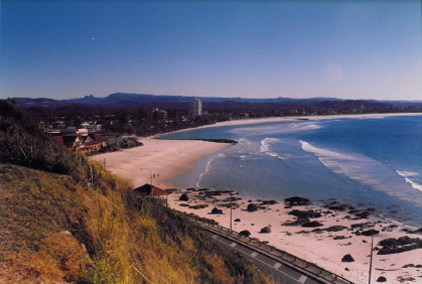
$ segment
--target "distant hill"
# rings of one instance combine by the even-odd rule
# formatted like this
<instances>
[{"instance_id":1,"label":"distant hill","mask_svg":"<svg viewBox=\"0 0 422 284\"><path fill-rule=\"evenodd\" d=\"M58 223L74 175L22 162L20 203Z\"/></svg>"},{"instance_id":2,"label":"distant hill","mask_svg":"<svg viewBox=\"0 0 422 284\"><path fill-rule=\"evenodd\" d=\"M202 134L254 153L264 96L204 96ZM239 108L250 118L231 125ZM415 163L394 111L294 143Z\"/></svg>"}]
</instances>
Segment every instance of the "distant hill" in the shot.
<instances>
[{"instance_id":1,"label":"distant hill","mask_svg":"<svg viewBox=\"0 0 422 284\"><path fill-rule=\"evenodd\" d=\"M340 110L346 108L355 108L360 109L364 104L367 109L377 108L384 109L394 108L399 111L410 106L409 111L420 111L422 105L422 101L408 101L402 100L398 101L358 100L345 100L336 98L320 97L305 99L297 99L281 97L275 98L249 98L233 97L229 98L217 97L202 97L180 96L143 94L123 93L115 93L105 97L96 97L92 95L74 99L62 100L57 100L45 98L38 98L34 99L28 98L13 98L26 108L43 107L60 107L72 105L100 106L106 108L125 108L148 107L158 107L164 109L188 109L190 101L194 98L200 99L203 103L204 109L240 109L247 110L251 109L288 108L292 109L306 107L324 108L335 107Z\"/></svg>"},{"instance_id":2,"label":"distant hill","mask_svg":"<svg viewBox=\"0 0 422 284\"><path fill-rule=\"evenodd\" d=\"M294 102L311 103L315 103L323 101L342 101L341 99L331 98L294 99L281 97L278 98L254 99L235 97L228 98L222 97L203 97L181 96L160 95L121 93L115 93L105 97L95 97L92 95L74 99L62 100L58 100L43 98L38 98L34 99L28 98L14 98L26 107L55 107L70 104L85 104L92 105L115 106L130 106L144 104L156 104L181 103L189 103L193 98L197 98L204 102L219 103L224 102L247 103L252 104L275 103L290 103Z\"/></svg>"}]
</instances>

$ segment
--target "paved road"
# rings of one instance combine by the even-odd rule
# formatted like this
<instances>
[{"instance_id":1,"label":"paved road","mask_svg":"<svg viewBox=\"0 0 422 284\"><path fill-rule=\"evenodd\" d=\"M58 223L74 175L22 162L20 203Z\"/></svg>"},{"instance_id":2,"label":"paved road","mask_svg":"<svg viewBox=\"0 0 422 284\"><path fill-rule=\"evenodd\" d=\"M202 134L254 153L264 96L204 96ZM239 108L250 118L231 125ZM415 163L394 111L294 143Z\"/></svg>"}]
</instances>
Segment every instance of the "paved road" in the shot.
<instances>
[{"instance_id":1,"label":"paved road","mask_svg":"<svg viewBox=\"0 0 422 284\"><path fill-rule=\"evenodd\" d=\"M266 274L272 276L276 283L285 284L317 284L322 283L310 278L283 264L254 250L228 239L221 236L205 230L204 232L213 239L224 248L230 251L236 250L242 254L245 258L250 260L254 262L257 267Z\"/></svg>"}]
</instances>

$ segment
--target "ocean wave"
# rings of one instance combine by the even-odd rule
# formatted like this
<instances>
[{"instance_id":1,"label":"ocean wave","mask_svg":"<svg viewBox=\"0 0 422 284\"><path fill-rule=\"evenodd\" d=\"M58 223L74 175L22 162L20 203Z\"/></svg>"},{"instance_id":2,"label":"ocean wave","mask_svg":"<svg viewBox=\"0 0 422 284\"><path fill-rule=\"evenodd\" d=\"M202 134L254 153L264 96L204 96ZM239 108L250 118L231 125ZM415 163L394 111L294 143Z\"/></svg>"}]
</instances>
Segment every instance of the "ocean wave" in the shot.
<instances>
[{"instance_id":1,"label":"ocean wave","mask_svg":"<svg viewBox=\"0 0 422 284\"><path fill-rule=\"evenodd\" d=\"M420 175L416 172L400 171L397 170L396 172L401 176L404 177L405 181L411 185L414 189L418 189L416 190L422 191L422 185L408 177L415 177Z\"/></svg>"},{"instance_id":2,"label":"ocean wave","mask_svg":"<svg viewBox=\"0 0 422 284\"><path fill-rule=\"evenodd\" d=\"M261 141L261 148L260 152L264 152L263 153L270 151L270 145L272 144L281 142L281 140L280 139L272 138L265 138L265 139Z\"/></svg>"},{"instance_id":3,"label":"ocean wave","mask_svg":"<svg viewBox=\"0 0 422 284\"><path fill-rule=\"evenodd\" d=\"M386 181L386 171L389 171L389 167L380 162L364 156L352 156L312 146L309 142L299 141L302 145L302 149L317 156L319 161L335 173L341 174L364 185L368 186L373 189L385 192L400 199L412 202L415 202L411 195L407 196L402 190L396 190L403 184L400 180L391 176ZM398 174L405 178L405 181L411 185L415 189L422 191L422 186L408 177L417 176L418 173L401 171L402 172L397 171Z\"/></svg>"},{"instance_id":4,"label":"ocean wave","mask_svg":"<svg viewBox=\"0 0 422 284\"><path fill-rule=\"evenodd\" d=\"M242 160L258 160L262 158L254 156L246 155L241 155L239 158Z\"/></svg>"},{"instance_id":5,"label":"ocean wave","mask_svg":"<svg viewBox=\"0 0 422 284\"><path fill-rule=\"evenodd\" d=\"M266 135L279 134L295 132L300 131L305 131L314 130L322 128L320 124L313 122L305 123L301 122L297 123L296 122L292 123L281 123L273 125L261 125L250 127L246 127L236 128L229 131L229 133L239 134L252 136L255 135Z\"/></svg>"},{"instance_id":6,"label":"ocean wave","mask_svg":"<svg viewBox=\"0 0 422 284\"><path fill-rule=\"evenodd\" d=\"M222 153L219 154L210 158L210 159L207 163L204 172L202 172L199 176L197 183L195 184L197 188L200 188L200 184L203 178L207 173L211 171L212 167L212 164L216 159L221 158L226 156L226 154Z\"/></svg>"},{"instance_id":7,"label":"ocean wave","mask_svg":"<svg viewBox=\"0 0 422 284\"><path fill-rule=\"evenodd\" d=\"M321 148L318 148L313 146L307 142L301 140L299 141L302 145L302 149L307 152L312 153L320 158L325 159L323 160L330 159L341 159L354 161L361 160L357 158L349 155L339 153L325 149Z\"/></svg>"},{"instance_id":8,"label":"ocean wave","mask_svg":"<svg viewBox=\"0 0 422 284\"><path fill-rule=\"evenodd\" d=\"M397 170L396 172L401 176L404 177L417 176L420 175L416 172L400 171Z\"/></svg>"},{"instance_id":9,"label":"ocean wave","mask_svg":"<svg viewBox=\"0 0 422 284\"><path fill-rule=\"evenodd\" d=\"M284 155L274 152L270 150L270 146L277 143L286 143L288 142L283 142L282 140L274 138L265 138L265 139L261 141L261 148L260 152L270 156L273 157L283 160L290 159L291 157L291 155Z\"/></svg>"},{"instance_id":10,"label":"ocean wave","mask_svg":"<svg viewBox=\"0 0 422 284\"><path fill-rule=\"evenodd\" d=\"M242 147L241 148L238 152L240 154L250 154L255 151L251 150L253 149L254 143L246 138L241 138L240 140L239 138L238 145Z\"/></svg>"},{"instance_id":11,"label":"ocean wave","mask_svg":"<svg viewBox=\"0 0 422 284\"><path fill-rule=\"evenodd\" d=\"M315 155L321 163L330 169L335 173L344 175L363 184L369 185L370 187L378 189L382 187L382 180L379 179L379 173L376 173L378 165L375 165L376 161L369 159L352 156L313 146L307 142L299 140L302 145L302 149L307 152Z\"/></svg>"}]
</instances>

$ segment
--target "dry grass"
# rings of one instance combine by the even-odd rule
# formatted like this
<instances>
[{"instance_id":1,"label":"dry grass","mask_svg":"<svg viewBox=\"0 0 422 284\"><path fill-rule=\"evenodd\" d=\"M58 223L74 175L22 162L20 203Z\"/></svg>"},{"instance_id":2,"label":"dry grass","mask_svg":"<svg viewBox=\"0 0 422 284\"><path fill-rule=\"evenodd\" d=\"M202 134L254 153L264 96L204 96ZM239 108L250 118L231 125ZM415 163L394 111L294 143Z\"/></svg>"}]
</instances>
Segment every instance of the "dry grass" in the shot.
<instances>
[{"instance_id":1,"label":"dry grass","mask_svg":"<svg viewBox=\"0 0 422 284\"><path fill-rule=\"evenodd\" d=\"M257 277L247 282L242 275L235 275L228 268L226 263L202 237L185 225L177 214L153 200L142 200L139 208L128 205L126 194L132 187L130 182L115 176L104 170L96 162L84 167L87 171L80 170L76 176L58 175L16 166L0 165L0 283L141 283L269 283L254 267L246 268Z\"/></svg>"}]
</instances>

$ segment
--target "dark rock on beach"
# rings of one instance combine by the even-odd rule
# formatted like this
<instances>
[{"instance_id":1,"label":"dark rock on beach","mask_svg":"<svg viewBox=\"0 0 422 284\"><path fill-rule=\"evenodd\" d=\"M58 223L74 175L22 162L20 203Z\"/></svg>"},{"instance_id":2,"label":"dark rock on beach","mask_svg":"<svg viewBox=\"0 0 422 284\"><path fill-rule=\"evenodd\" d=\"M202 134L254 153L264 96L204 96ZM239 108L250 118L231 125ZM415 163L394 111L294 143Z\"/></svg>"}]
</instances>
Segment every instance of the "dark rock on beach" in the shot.
<instances>
[{"instance_id":1,"label":"dark rock on beach","mask_svg":"<svg viewBox=\"0 0 422 284\"><path fill-rule=\"evenodd\" d=\"M233 191L227 190L214 190L210 191L204 191L204 194L207 196L220 196L224 194L228 194L233 193Z\"/></svg>"},{"instance_id":2,"label":"dark rock on beach","mask_svg":"<svg viewBox=\"0 0 422 284\"><path fill-rule=\"evenodd\" d=\"M335 240L343 240L347 237L343 236L336 236L332 239Z\"/></svg>"},{"instance_id":3,"label":"dark rock on beach","mask_svg":"<svg viewBox=\"0 0 422 284\"><path fill-rule=\"evenodd\" d=\"M331 210L340 211L345 211L349 206L346 204L340 204L338 201L334 201L324 206L326 208L327 208Z\"/></svg>"},{"instance_id":4,"label":"dark rock on beach","mask_svg":"<svg viewBox=\"0 0 422 284\"><path fill-rule=\"evenodd\" d=\"M353 229L360 229L371 228L375 226L375 224L371 222L366 222L364 223L352 224L351 227Z\"/></svg>"},{"instance_id":5,"label":"dark rock on beach","mask_svg":"<svg viewBox=\"0 0 422 284\"><path fill-rule=\"evenodd\" d=\"M422 228L420 228L416 230L411 230L404 228L406 229L402 229L402 231L406 232L408 234L421 234L422 236Z\"/></svg>"},{"instance_id":6,"label":"dark rock on beach","mask_svg":"<svg viewBox=\"0 0 422 284\"><path fill-rule=\"evenodd\" d=\"M347 229L347 227L343 226L332 226L330 227L326 229L324 229L328 232L336 232L341 231L345 229Z\"/></svg>"},{"instance_id":7,"label":"dark rock on beach","mask_svg":"<svg viewBox=\"0 0 422 284\"><path fill-rule=\"evenodd\" d=\"M366 236L371 236L379 234L379 231L377 230L371 229L369 230L363 231L361 234L361 235ZM356 235L358 235L357 233Z\"/></svg>"},{"instance_id":8,"label":"dark rock on beach","mask_svg":"<svg viewBox=\"0 0 422 284\"><path fill-rule=\"evenodd\" d=\"M305 211L295 209L287 213L290 215L291 215L295 216L299 218L317 218L322 217L321 213L317 211L313 210L309 210Z\"/></svg>"},{"instance_id":9,"label":"dark rock on beach","mask_svg":"<svg viewBox=\"0 0 422 284\"><path fill-rule=\"evenodd\" d=\"M288 198L284 199L285 205L292 207L295 206L302 206L309 205L311 204L309 200L309 199L296 196Z\"/></svg>"},{"instance_id":10,"label":"dark rock on beach","mask_svg":"<svg viewBox=\"0 0 422 284\"><path fill-rule=\"evenodd\" d=\"M268 226L263 228L260 230L260 233L271 233L271 228Z\"/></svg>"},{"instance_id":11,"label":"dark rock on beach","mask_svg":"<svg viewBox=\"0 0 422 284\"><path fill-rule=\"evenodd\" d=\"M349 254L348 254L344 256L341 261L344 262L353 262L355 261L353 257Z\"/></svg>"},{"instance_id":12,"label":"dark rock on beach","mask_svg":"<svg viewBox=\"0 0 422 284\"><path fill-rule=\"evenodd\" d=\"M383 255L399 253L416 249L422 249L422 240L418 238L410 238L407 236L403 237L401 237L397 239L393 238L386 239L379 242L378 245L382 246L382 247L377 254L379 255Z\"/></svg>"},{"instance_id":13,"label":"dark rock on beach","mask_svg":"<svg viewBox=\"0 0 422 284\"><path fill-rule=\"evenodd\" d=\"M222 210L215 207L214 207L211 212L211 214L221 214L224 212Z\"/></svg>"},{"instance_id":14,"label":"dark rock on beach","mask_svg":"<svg viewBox=\"0 0 422 284\"><path fill-rule=\"evenodd\" d=\"M244 230L240 232L239 235L245 237L249 237L251 234L248 230Z\"/></svg>"},{"instance_id":15,"label":"dark rock on beach","mask_svg":"<svg viewBox=\"0 0 422 284\"><path fill-rule=\"evenodd\" d=\"M302 224L302 227L319 227L324 225L317 221L312 221L310 222L309 222Z\"/></svg>"},{"instance_id":16,"label":"dark rock on beach","mask_svg":"<svg viewBox=\"0 0 422 284\"><path fill-rule=\"evenodd\" d=\"M381 276L377 279L377 282L387 282L387 279L385 277Z\"/></svg>"},{"instance_id":17,"label":"dark rock on beach","mask_svg":"<svg viewBox=\"0 0 422 284\"><path fill-rule=\"evenodd\" d=\"M189 201L189 198L187 194L185 193L184 193L180 196L179 200L182 201Z\"/></svg>"},{"instance_id":18,"label":"dark rock on beach","mask_svg":"<svg viewBox=\"0 0 422 284\"><path fill-rule=\"evenodd\" d=\"M274 205L278 203L277 201L273 200L265 200L260 204L265 205Z\"/></svg>"},{"instance_id":19,"label":"dark rock on beach","mask_svg":"<svg viewBox=\"0 0 422 284\"><path fill-rule=\"evenodd\" d=\"M258 210L258 205L253 203L249 204L248 203L247 210L249 212L253 212Z\"/></svg>"}]
</instances>

